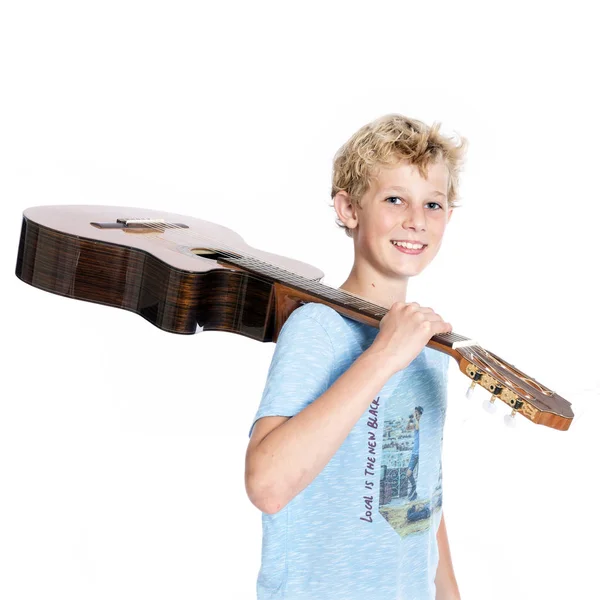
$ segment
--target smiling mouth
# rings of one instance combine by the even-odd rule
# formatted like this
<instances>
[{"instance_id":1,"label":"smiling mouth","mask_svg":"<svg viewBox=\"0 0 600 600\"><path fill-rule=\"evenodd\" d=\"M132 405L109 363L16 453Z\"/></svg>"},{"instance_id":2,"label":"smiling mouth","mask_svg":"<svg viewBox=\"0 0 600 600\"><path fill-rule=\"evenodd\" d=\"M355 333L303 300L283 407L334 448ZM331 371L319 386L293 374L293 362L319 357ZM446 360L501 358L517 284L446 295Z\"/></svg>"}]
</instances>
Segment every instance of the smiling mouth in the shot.
<instances>
[{"instance_id":1,"label":"smiling mouth","mask_svg":"<svg viewBox=\"0 0 600 600\"><path fill-rule=\"evenodd\" d=\"M428 244L419 245L421 244L411 244L412 248L397 242L391 241L391 243L397 250L406 254L410 254L415 255L420 254L427 248Z\"/></svg>"}]
</instances>

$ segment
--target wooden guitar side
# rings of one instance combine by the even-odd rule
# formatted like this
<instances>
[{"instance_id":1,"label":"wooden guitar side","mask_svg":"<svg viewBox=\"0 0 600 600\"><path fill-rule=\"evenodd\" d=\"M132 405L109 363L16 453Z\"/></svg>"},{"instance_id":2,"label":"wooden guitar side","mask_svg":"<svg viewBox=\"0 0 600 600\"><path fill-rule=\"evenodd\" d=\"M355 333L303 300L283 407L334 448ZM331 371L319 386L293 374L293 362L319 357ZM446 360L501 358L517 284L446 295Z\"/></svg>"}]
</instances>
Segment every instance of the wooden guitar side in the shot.
<instances>
[{"instance_id":1,"label":"wooden guitar side","mask_svg":"<svg viewBox=\"0 0 600 600\"><path fill-rule=\"evenodd\" d=\"M273 284L240 270L207 268L196 272L177 268L140 249L80 237L49 229L24 218L21 233L15 274L23 281L40 289L68 297L125 309L137 313L159 328L171 333L194 334L199 328L237 333L264 342L273 341L275 333L275 312L273 302ZM208 261L196 257L197 265ZM291 312L300 304L296 303L287 309Z\"/></svg>"}]
</instances>

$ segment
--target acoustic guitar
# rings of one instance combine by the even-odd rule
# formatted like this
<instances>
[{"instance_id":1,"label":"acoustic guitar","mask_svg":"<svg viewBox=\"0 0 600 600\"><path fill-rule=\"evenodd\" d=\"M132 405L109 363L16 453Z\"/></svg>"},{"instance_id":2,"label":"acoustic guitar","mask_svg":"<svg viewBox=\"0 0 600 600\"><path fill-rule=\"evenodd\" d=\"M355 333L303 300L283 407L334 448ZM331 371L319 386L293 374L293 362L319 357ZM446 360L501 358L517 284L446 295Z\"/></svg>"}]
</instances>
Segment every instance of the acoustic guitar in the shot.
<instances>
[{"instance_id":1,"label":"acoustic guitar","mask_svg":"<svg viewBox=\"0 0 600 600\"><path fill-rule=\"evenodd\" d=\"M179 334L192 334L205 330L217 330L240 334L262 342L275 342L285 321L294 310L306 302L324 303L348 318L376 327L388 310L348 292L322 284L323 273L307 263L259 250L246 244L240 235L218 224L177 214L137 208L87 205L34 206L24 211L15 273L22 281L43 290L68 297L130 310L164 331ZM569 402L468 337L453 332L433 336L426 346L449 355L457 361L461 372L472 380L467 396L471 396L477 384L491 393L489 408L499 399L512 409L506 423L513 423L517 412L532 422L563 431L568 429L574 416Z\"/></svg>"}]
</instances>

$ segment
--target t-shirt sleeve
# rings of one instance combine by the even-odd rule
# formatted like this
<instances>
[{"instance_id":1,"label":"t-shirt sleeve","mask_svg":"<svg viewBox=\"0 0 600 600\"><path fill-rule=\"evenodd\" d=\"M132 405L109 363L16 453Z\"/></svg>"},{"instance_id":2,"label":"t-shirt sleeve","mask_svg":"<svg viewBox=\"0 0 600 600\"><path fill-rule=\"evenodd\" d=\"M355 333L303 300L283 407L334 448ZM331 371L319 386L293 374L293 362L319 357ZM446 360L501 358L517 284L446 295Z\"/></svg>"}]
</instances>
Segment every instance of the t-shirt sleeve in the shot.
<instances>
[{"instance_id":1,"label":"t-shirt sleeve","mask_svg":"<svg viewBox=\"0 0 600 600\"><path fill-rule=\"evenodd\" d=\"M305 305L292 312L281 329L268 372L260 404L249 432L250 438L255 423L260 418L266 416L282 416L291 417L298 413L325 392L331 384L335 356L333 344L327 331L314 313L310 305Z\"/></svg>"}]
</instances>

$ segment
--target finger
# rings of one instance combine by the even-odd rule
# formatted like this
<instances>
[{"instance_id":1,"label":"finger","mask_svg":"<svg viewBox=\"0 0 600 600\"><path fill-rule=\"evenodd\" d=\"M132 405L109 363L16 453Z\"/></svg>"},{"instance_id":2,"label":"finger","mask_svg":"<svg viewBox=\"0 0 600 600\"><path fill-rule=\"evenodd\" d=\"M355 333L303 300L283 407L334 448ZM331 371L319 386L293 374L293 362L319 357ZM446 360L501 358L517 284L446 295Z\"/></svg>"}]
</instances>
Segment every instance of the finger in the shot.
<instances>
[{"instance_id":1,"label":"finger","mask_svg":"<svg viewBox=\"0 0 600 600\"><path fill-rule=\"evenodd\" d=\"M449 333L452 331L452 327L450 323L443 321L445 320L432 317L429 319L430 323L430 330L433 334L433 335L441 333Z\"/></svg>"},{"instance_id":2,"label":"finger","mask_svg":"<svg viewBox=\"0 0 600 600\"><path fill-rule=\"evenodd\" d=\"M423 313L423 317L427 320L432 321L444 321L444 319L438 314L433 311L430 313Z\"/></svg>"},{"instance_id":3,"label":"finger","mask_svg":"<svg viewBox=\"0 0 600 600\"><path fill-rule=\"evenodd\" d=\"M441 333L450 333L452 330L452 325L449 323L442 320L443 321L436 322L434 323L433 328L435 329L439 329L440 334Z\"/></svg>"}]
</instances>

